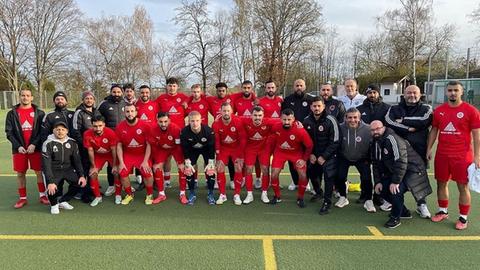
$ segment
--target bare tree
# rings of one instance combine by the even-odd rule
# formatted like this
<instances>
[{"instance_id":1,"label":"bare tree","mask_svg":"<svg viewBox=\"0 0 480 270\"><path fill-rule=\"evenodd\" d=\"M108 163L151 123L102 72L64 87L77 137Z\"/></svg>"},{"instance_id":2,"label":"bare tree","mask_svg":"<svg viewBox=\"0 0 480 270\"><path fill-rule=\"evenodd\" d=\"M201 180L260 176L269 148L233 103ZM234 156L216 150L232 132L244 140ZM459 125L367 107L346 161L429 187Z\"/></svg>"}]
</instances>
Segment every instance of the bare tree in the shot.
<instances>
[{"instance_id":1,"label":"bare tree","mask_svg":"<svg viewBox=\"0 0 480 270\"><path fill-rule=\"evenodd\" d=\"M30 0L2 0L0 3L0 72L6 79L10 88L14 91L19 91L22 86L19 80L19 70L23 66L25 59L25 55L27 47L25 40L26 39L25 34L27 26L26 15L30 13L32 6Z\"/></svg>"},{"instance_id":2,"label":"bare tree","mask_svg":"<svg viewBox=\"0 0 480 270\"><path fill-rule=\"evenodd\" d=\"M213 69L213 81L216 82L227 81L226 79L228 72L228 68L230 63L230 59L229 54L231 50L229 45L231 44L230 40L231 30L231 22L226 15L228 15L227 11L218 11L215 15L215 19L213 23L213 30L215 31L214 40L215 44L214 45L215 52L214 53L215 57L213 60L212 71Z\"/></svg>"},{"instance_id":3,"label":"bare tree","mask_svg":"<svg viewBox=\"0 0 480 270\"><path fill-rule=\"evenodd\" d=\"M43 107L43 84L53 73L55 69L65 62L75 49L77 39L81 13L73 0L36 0L33 4L33 9L27 20L29 43L29 54L31 58L33 70L33 76L35 79L40 99L40 106Z\"/></svg>"},{"instance_id":4,"label":"bare tree","mask_svg":"<svg viewBox=\"0 0 480 270\"><path fill-rule=\"evenodd\" d=\"M155 47L154 54L154 62L153 64L155 72L160 77L159 79L164 85L169 77L175 77L186 78L189 74L187 68L184 61L179 61L181 58L181 52L176 49L175 45L171 45L166 42L161 40Z\"/></svg>"}]
</instances>

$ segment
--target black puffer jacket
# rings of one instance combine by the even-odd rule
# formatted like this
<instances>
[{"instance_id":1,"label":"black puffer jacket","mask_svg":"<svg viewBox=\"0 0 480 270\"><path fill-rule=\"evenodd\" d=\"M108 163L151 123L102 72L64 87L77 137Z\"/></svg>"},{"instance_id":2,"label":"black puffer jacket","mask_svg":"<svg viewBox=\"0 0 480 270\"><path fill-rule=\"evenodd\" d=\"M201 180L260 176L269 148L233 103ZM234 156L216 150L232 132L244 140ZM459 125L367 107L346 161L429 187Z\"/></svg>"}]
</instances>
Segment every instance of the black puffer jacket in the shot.
<instances>
[{"instance_id":1,"label":"black puffer jacket","mask_svg":"<svg viewBox=\"0 0 480 270\"><path fill-rule=\"evenodd\" d=\"M73 127L73 118L74 112L65 108L61 109L59 108L55 108L55 110L46 114L43 120L42 127L42 141L45 141L49 135L53 133L53 127L56 122L61 121L67 123L68 127L68 136L72 137Z\"/></svg>"},{"instance_id":2,"label":"black puffer jacket","mask_svg":"<svg viewBox=\"0 0 480 270\"><path fill-rule=\"evenodd\" d=\"M345 114L346 112L344 104L340 101L331 97L327 100L324 100L325 105L325 109L330 115L334 116L339 124L344 122L345 118Z\"/></svg>"},{"instance_id":3,"label":"black puffer jacket","mask_svg":"<svg viewBox=\"0 0 480 270\"><path fill-rule=\"evenodd\" d=\"M7 138L11 143L12 147L12 153L18 153L18 147L23 146L26 150L28 146L24 141L22 129L17 109L20 105L16 105L7 113L5 125L5 130ZM41 150L42 142L41 132L42 128L42 122L45 115L44 111L40 110L36 105L32 104L34 111L34 121L33 128L30 140L30 144L35 145L36 152Z\"/></svg>"},{"instance_id":4,"label":"black puffer jacket","mask_svg":"<svg viewBox=\"0 0 480 270\"><path fill-rule=\"evenodd\" d=\"M304 122L302 121L309 115L310 111L310 106L312 102L313 98L313 97L304 93L303 94L299 96L294 93L285 98L281 105L281 110L288 108L292 109L294 112L295 119L300 122Z\"/></svg>"},{"instance_id":5,"label":"black puffer jacket","mask_svg":"<svg viewBox=\"0 0 480 270\"><path fill-rule=\"evenodd\" d=\"M431 125L433 117L433 111L430 105L419 102L412 106L407 106L406 102L403 100L397 105L391 106L385 118L386 124L396 132L400 136L408 141L416 152L420 155L427 165L426 155L429 129ZM415 131L409 131L409 128L415 128ZM401 119L401 122L397 122L398 119Z\"/></svg>"},{"instance_id":6,"label":"black puffer jacket","mask_svg":"<svg viewBox=\"0 0 480 270\"><path fill-rule=\"evenodd\" d=\"M92 127L92 125L91 120L95 113L96 109L94 108L93 107L91 112L87 109L83 103L77 107L73 117L73 129L72 136L77 142L80 146L83 142L83 133L87 130Z\"/></svg>"},{"instance_id":7,"label":"black puffer jacket","mask_svg":"<svg viewBox=\"0 0 480 270\"><path fill-rule=\"evenodd\" d=\"M340 142L339 126L334 116L328 114L324 111L317 121L311 112L304 120L303 123L304 127L312 140L314 144L312 154L316 156L317 158L321 156L326 160L336 157L336 156Z\"/></svg>"},{"instance_id":8,"label":"black puffer jacket","mask_svg":"<svg viewBox=\"0 0 480 270\"><path fill-rule=\"evenodd\" d=\"M382 97L379 97L379 101L376 103L371 103L368 99L368 98L364 100L363 104L357 107L361 114L362 121L368 124L375 120L379 120L380 121L385 125L385 115L387 114L388 110L391 106L385 103L384 104Z\"/></svg>"},{"instance_id":9,"label":"black puffer jacket","mask_svg":"<svg viewBox=\"0 0 480 270\"><path fill-rule=\"evenodd\" d=\"M121 121L125 119L124 116L124 108L126 104L123 98L117 101L110 95L105 98L99 105L97 109L96 114L102 115L105 119L106 123L105 123L107 127L114 129Z\"/></svg>"}]
</instances>

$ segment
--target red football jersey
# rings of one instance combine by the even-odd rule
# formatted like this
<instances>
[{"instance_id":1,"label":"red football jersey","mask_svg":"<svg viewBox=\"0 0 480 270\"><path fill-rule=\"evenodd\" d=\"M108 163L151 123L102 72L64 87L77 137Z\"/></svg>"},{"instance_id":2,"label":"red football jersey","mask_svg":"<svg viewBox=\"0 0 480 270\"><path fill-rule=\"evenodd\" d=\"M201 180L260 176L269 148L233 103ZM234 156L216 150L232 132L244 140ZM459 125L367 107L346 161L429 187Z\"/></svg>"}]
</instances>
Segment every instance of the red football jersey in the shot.
<instances>
[{"instance_id":1,"label":"red football jersey","mask_svg":"<svg viewBox=\"0 0 480 270\"><path fill-rule=\"evenodd\" d=\"M140 99L139 98L135 104L137 111L137 117L142 121L149 123L155 123L156 121L156 115L158 111L157 103L151 100L149 100L146 102L144 102Z\"/></svg>"},{"instance_id":2,"label":"red football jersey","mask_svg":"<svg viewBox=\"0 0 480 270\"><path fill-rule=\"evenodd\" d=\"M227 96L222 99L219 98L215 96L207 96L207 101L209 106L209 110L210 114L215 118L213 119L218 119L221 115L221 105L225 102L233 103L232 102L232 100L228 94Z\"/></svg>"},{"instance_id":3,"label":"red football jersey","mask_svg":"<svg viewBox=\"0 0 480 270\"><path fill-rule=\"evenodd\" d=\"M96 155L111 155L111 146L116 146L117 142L117 138L115 133L111 128L105 127L102 135L96 135L93 130L94 129L89 129L84 132L83 137L83 146L86 148L92 148Z\"/></svg>"},{"instance_id":4,"label":"red football jersey","mask_svg":"<svg viewBox=\"0 0 480 270\"><path fill-rule=\"evenodd\" d=\"M451 107L446 103L439 106L434 111L432 126L438 128L439 132L438 139L437 154L443 155L464 156L473 154L471 139L471 133L472 129L480 128L480 115L478 110L470 104L463 102L462 104L456 107Z\"/></svg>"},{"instance_id":5,"label":"red football jersey","mask_svg":"<svg viewBox=\"0 0 480 270\"><path fill-rule=\"evenodd\" d=\"M259 126L255 126L251 118L242 118L244 128L247 138L247 145L248 149L257 150L265 148L267 139L272 133L272 129L274 125L279 122L271 119L264 118L262 122Z\"/></svg>"},{"instance_id":6,"label":"red football jersey","mask_svg":"<svg viewBox=\"0 0 480 270\"><path fill-rule=\"evenodd\" d=\"M157 150L161 151L161 149L173 149L180 146L180 135L181 129L176 125L171 122L167 129L168 130L163 131L156 123L150 127L150 131L149 135L148 140L151 146Z\"/></svg>"},{"instance_id":7,"label":"red football jersey","mask_svg":"<svg viewBox=\"0 0 480 270\"><path fill-rule=\"evenodd\" d=\"M24 140L25 144L25 148L29 146L31 137L33 131L34 125L34 116L35 116L33 107L26 109L18 107L17 110L16 110L19 116L20 125L22 130Z\"/></svg>"},{"instance_id":8,"label":"red football jersey","mask_svg":"<svg viewBox=\"0 0 480 270\"><path fill-rule=\"evenodd\" d=\"M237 116L248 118L250 118L252 114L254 105L254 99L252 94L251 97L247 99L246 99L242 97L235 100L233 106Z\"/></svg>"},{"instance_id":9,"label":"red football jersey","mask_svg":"<svg viewBox=\"0 0 480 270\"><path fill-rule=\"evenodd\" d=\"M296 120L289 129L283 129L282 123L277 124L273 127L274 137L273 135L274 151L274 155L277 153L284 153L288 154L301 153L304 160L308 160L313 148L313 142L301 123Z\"/></svg>"},{"instance_id":10,"label":"red football jersey","mask_svg":"<svg viewBox=\"0 0 480 270\"><path fill-rule=\"evenodd\" d=\"M223 148L236 149L243 151L245 146L246 140L246 135L242 124L242 120L233 116L229 124L225 125L221 118L215 120L212 127L215 135L215 145L217 153Z\"/></svg>"},{"instance_id":11,"label":"red football jersey","mask_svg":"<svg viewBox=\"0 0 480 270\"><path fill-rule=\"evenodd\" d=\"M160 95L155 101L157 103L159 111L164 112L168 112L170 118L172 123L174 123L180 127L185 127L185 109L184 105L188 102L189 97L182 93L177 93L176 95L164 94Z\"/></svg>"},{"instance_id":12,"label":"red football jersey","mask_svg":"<svg viewBox=\"0 0 480 270\"><path fill-rule=\"evenodd\" d=\"M143 121L139 121L133 126L129 125L126 120L122 120L116 128L116 133L118 140L118 142L122 143L123 151L124 154L128 153L130 155L138 155L142 156L145 154L147 139L149 135L149 125Z\"/></svg>"},{"instance_id":13,"label":"red football jersey","mask_svg":"<svg viewBox=\"0 0 480 270\"><path fill-rule=\"evenodd\" d=\"M274 98L270 98L265 96L265 97L260 98L259 102L259 106L261 106L264 110L264 114L266 118L280 118L281 112L281 105L284 99L279 96L275 96Z\"/></svg>"},{"instance_id":14,"label":"red football jersey","mask_svg":"<svg viewBox=\"0 0 480 270\"><path fill-rule=\"evenodd\" d=\"M202 124L208 125L208 120L209 104L206 97L202 95L200 100L195 102L192 97L190 97L188 102L188 106L186 110L186 115L193 111L196 111L200 113L202 120Z\"/></svg>"}]
</instances>

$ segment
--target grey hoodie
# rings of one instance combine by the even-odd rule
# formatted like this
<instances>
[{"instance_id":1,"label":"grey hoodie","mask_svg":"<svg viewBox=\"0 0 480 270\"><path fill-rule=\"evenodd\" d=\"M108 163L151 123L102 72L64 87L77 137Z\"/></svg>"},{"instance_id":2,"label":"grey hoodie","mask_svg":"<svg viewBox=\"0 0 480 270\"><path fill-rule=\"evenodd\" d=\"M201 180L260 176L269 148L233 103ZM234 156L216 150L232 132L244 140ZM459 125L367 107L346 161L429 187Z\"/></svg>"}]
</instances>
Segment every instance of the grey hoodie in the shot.
<instances>
[{"instance_id":1,"label":"grey hoodie","mask_svg":"<svg viewBox=\"0 0 480 270\"><path fill-rule=\"evenodd\" d=\"M340 125L341 139L340 155L349 161L355 162L362 159L369 159L369 149L372 138L370 131L370 125L366 124L361 120L358 129L349 128L345 122Z\"/></svg>"}]
</instances>

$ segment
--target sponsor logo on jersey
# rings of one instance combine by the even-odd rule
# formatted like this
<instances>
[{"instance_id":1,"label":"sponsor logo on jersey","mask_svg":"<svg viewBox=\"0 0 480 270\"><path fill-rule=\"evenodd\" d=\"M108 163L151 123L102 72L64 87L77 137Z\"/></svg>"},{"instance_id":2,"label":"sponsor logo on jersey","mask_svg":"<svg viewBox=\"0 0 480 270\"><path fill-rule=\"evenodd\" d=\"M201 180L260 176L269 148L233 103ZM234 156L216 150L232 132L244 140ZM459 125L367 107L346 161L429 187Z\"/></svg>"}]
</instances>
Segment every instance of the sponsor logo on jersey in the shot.
<instances>
[{"instance_id":1,"label":"sponsor logo on jersey","mask_svg":"<svg viewBox=\"0 0 480 270\"><path fill-rule=\"evenodd\" d=\"M134 139L132 139L129 144L128 146L131 147L138 147L141 145Z\"/></svg>"},{"instance_id":2,"label":"sponsor logo on jersey","mask_svg":"<svg viewBox=\"0 0 480 270\"><path fill-rule=\"evenodd\" d=\"M60 118L57 114L55 117L55 119L59 119Z\"/></svg>"},{"instance_id":3,"label":"sponsor logo on jersey","mask_svg":"<svg viewBox=\"0 0 480 270\"><path fill-rule=\"evenodd\" d=\"M22 126L22 130L30 130L32 129L32 125L27 121L29 120L24 120L26 121L22 124L21 128Z\"/></svg>"},{"instance_id":4,"label":"sponsor logo on jersey","mask_svg":"<svg viewBox=\"0 0 480 270\"><path fill-rule=\"evenodd\" d=\"M444 131L449 132L455 132L456 130L456 129L453 124L452 122L449 122L445 128L444 127Z\"/></svg>"},{"instance_id":5,"label":"sponsor logo on jersey","mask_svg":"<svg viewBox=\"0 0 480 270\"><path fill-rule=\"evenodd\" d=\"M100 147L97 151L97 153L103 153L101 154L106 153L108 152L108 150L102 147Z\"/></svg>"},{"instance_id":6,"label":"sponsor logo on jersey","mask_svg":"<svg viewBox=\"0 0 480 270\"><path fill-rule=\"evenodd\" d=\"M366 115L366 113L364 112L360 115Z\"/></svg>"},{"instance_id":7,"label":"sponsor logo on jersey","mask_svg":"<svg viewBox=\"0 0 480 270\"><path fill-rule=\"evenodd\" d=\"M229 136L227 136L224 140L225 143L231 143L235 141Z\"/></svg>"},{"instance_id":8,"label":"sponsor logo on jersey","mask_svg":"<svg viewBox=\"0 0 480 270\"><path fill-rule=\"evenodd\" d=\"M275 110L271 116L273 118L278 118L279 116L277 112Z\"/></svg>"},{"instance_id":9,"label":"sponsor logo on jersey","mask_svg":"<svg viewBox=\"0 0 480 270\"><path fill-rule=\"evenodd\" d=\"M290 145L289 146L288 142L285 142L281 144L280 147L282 149L288 150L292 149Z\"/></svg>"},{"instance_id":10,"label":"sponsor logo on jersey","mask_svg":"<svg viewBox=\"0 0 480 270\"><path fill-rule=\"evenodd\" d=\"M252 138L252 139L257 140L262 140L263 138L257 131Z\"/></svg>"},{"instance_id":11,"label":"sponsor logo on jersey","mask_svg":"<svg viewBox=\"0 0 480 270\"><path fill-rule=\"evenodd\" d=\"M108 110L112 111L113 109L113 107L109 107Z\"/></svg>"},{"instance_id":12,"label":"sponsor logo on jersey","mask_svg":"<svg viewBox=\"0 0 480 270\"><path fill-rule=\"evenodd\" d=\"M169 111L169 113L178 113L177 108L176 110L175 106L172 106Z\"/></svg>"},{"instance_id":13,"label":"sponsor logo on jersey","mask_svg":"<svg viewBox=\"0 0 480 270\"><path fill-rule=\"evenodd\" d=\"M203 146L203 145L199 143L195 143L197 144L193 145L193 148L202 148Z\"/></svg>"},{"instance_id":14,"label":"sponsor logo on jersey","mask_svg":"<svg viewBox=\"0 0 480 270\"><path fill-rule=\"evenodd\" d=\"M142 114L140 118L142 120L148 120L148 117L144 114Z\"/></svg>"}]
</instances>

